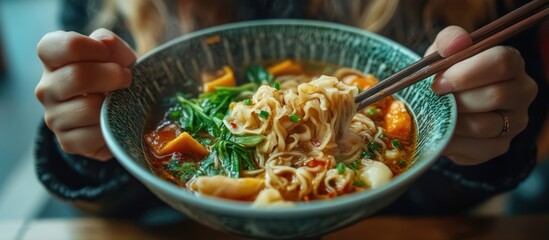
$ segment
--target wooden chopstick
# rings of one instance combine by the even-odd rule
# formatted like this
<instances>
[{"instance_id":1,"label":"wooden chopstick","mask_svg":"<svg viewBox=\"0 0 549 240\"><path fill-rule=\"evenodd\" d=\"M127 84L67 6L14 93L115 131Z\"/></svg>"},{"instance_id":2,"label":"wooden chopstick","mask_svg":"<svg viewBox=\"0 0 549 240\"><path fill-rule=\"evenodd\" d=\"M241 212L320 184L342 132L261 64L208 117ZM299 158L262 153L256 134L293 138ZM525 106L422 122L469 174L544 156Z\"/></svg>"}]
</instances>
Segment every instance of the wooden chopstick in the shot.
<instances>
[{"instance_id":1,"label":"wooden chopstick","mask_svg":"<svg viewBox=\"0 0 549 240\"><path fill-rule=\"evenodd\" d=\"M525 18L547 3L549 1L545 1L532 1L509 13L502 17L502 21L494 21L471 33L470 37L472 38L473 44L486 38L494 33L502 30L506 27ZM382 89L419 70L424 67L444 58L438 52L434 52L402 70L396 73L368 89L368 92L358 96L354 101L358 103L368 97L368 93L373 93L381 91Z\"/></svg>"},{"instance_id":2,"label":"wooden chopstick","mask_svg":"<svg viewBox=\"0 0 549 240\"><path fill-rule=\"evenodd\" d=\"M404 88L447 68L456 63L481 52L491 47L541 21L547 17L547 5L549 0L535 0L484 26L471 34L473 41L473 45L448 57L444 58L436 52L425 57L419 61L396 73L375 85L367 89L355 97L355 101L359 110L375 102Z\"/></svg>"}]
</instances>

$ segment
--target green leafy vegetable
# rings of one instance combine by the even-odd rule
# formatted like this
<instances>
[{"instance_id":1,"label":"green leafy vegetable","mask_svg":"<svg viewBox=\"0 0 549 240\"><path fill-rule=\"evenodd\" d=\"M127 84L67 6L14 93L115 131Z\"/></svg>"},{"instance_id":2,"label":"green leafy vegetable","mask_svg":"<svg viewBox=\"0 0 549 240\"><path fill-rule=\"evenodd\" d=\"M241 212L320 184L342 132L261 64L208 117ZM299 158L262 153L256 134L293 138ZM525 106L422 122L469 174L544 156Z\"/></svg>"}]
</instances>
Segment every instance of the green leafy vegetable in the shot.
<instances>
[{"instance_id":1,"label":"green leafy vegetable","mask_svg":"<svg viewBox=\"0 0 549 240\"><path fill-rule=\"evenodd\" d=\"M263 135L259 134L253 134L255 135L250 135L238 136L236 135L232 136L231 141L232 141L245 147L254 147L266 139L267 138Z\"/></svg>"},{"instance_id":2,"label":"green leafy vegetable","mask_svg":"<svg viewBox=\"0 0 549 240\"><path fill-rule=\"evenodd\" d=\"M174 176L184 183L194 177L197 172L198 168L196 164L195 163L187 162L181 163L179 160L175 159L171 159L166 166L166 169Z\"/></svg>"},{"instance_id":3,"label":"green leafy vegetable","mask_svg":"<svg viewBox=\"0 0 549 240\"><path fill-rule=\"evenodd\" d=\"M252 95L257 88L257 84L252 83L248 83L240 86L234 87L229 87L219 86L214 88L217 91L204 93L200 94L198 100L205 114L210 115L223 114L223 117L227 112L231 102L246 98Z\"/></svg>"},{"instance_id":4,"label":"green leafy vegetable","mask_svg":"<svg viewBox=\"0 0 549 240\"><path fill-rule=\"evenodd\" d=\"M274 78L272 74L268 72L265 68L259 65L252 65L252 66L246 69L246 76L248 80L249 81L260 85L265 84L272 85L274 80Z\"/></svg>"},{"instance_id":5,"label":"green leafy vegetable","mask_svg":"<svg viewBox=\"0 0 549 240\"><path fill-rule=\"evenodd\" d=\"M220 172L229 177L234 178L238 178L242 169L255 170L257 168L253 160L254 158L254 148L244 146L232 140L235 139L239 139L239 141L244 142L251 145L259 143L262 135L246 137L248 136L234 137L227 128L223 127L222 135L214 145L211 153L206 160L213 161L221 164L220 168L215 166L220 164L204 164L205 169L202 171L220 174Z\"/></svg>"},{"instance_id":6,"label":"green leafy vegetable","mask_svg":"<svg viewBox=\"0 0 549 240\"><path fill-rule=\"evenodd\" d=\"M217 150L216 148L212 148L209 156L200 162L199 166L199 170L205 174L202 175L210 176L217 175L221 175L223 171L223 170L219 164L215 164L218 162L218 155Z\"/></svg>"},{"instance_id":7,"label":"green leafy vegetable","mask_svg":"<svg viewBox=\"0 0 549 240\"><path fill-rule=\"evenodd\" d=\"M222 123L221 120L212 117L205 113L201 106L196 103L189 100L184 97L179 93L176 98L181 108L181 116L179 119L179 123L181 127L192 135L195 135L201 131L205 131L217 138L220 134L220 127Z\"/></svg>"},{"instance_id":8,"label":"green leafy vegetable","mask_svg":"<svg viewBox=\"0 0 549 240\"><path fill-rule=\"evenodd\" d=\"M169 118L172 120L177 120L181 117L182 113L181 114L181 109L177 107L174 108L173 107L169 113Z\"/></svg>"},{"instance_id":9,"label":"green leafy vegetable","mask_svg":"<svg viewBox=\"0 0 549 240\"><path fill-rule=\"evenodd\" d=\"M189 133L202 144L207 146L211 146L209 155L197 165L177 165L171 162L167 165L168 170L180 179L189 179L193 176L212 175L224 175L235 178L239 177L241 170L246 169L253 170L257 168L254 162L254 147L265 139L265 136L259 135L235 136L224 126L222 120L228 112L231 103L240 99L246 99L251 101L249 98L257 88L258 84L254 83L250 83L235 87L216 87L214 92L203 93L196 99L190 99L181 94L177 94L176 99L178 106L173 108L180 113L170 113L168 117L174 117L178 122L181 128L185 131ZM202 132L206 132L213 138L203 137Z\"/></svg>"}]
</instances>

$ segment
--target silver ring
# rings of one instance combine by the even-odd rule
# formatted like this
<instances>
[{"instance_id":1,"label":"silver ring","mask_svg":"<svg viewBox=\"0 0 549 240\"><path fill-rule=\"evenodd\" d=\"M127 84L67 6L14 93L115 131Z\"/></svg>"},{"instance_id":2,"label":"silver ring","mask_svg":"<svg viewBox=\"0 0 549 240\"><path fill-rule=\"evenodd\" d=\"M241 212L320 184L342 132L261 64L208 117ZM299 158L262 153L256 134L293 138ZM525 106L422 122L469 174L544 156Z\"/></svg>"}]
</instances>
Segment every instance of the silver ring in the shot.
<instances>
[{"instance_id":1,"label":"silver ring","mask_svg":"<svg viewBox=\"0 0 549 240\"><path fill-rule=\"evenodd\" d=\"M502 137L509 133L510 128L510 124L508 116L501 111L494 111L497 113L502 117L503 122L503 126L501 131L498 137Z\"/></svg>"}]
</instances>

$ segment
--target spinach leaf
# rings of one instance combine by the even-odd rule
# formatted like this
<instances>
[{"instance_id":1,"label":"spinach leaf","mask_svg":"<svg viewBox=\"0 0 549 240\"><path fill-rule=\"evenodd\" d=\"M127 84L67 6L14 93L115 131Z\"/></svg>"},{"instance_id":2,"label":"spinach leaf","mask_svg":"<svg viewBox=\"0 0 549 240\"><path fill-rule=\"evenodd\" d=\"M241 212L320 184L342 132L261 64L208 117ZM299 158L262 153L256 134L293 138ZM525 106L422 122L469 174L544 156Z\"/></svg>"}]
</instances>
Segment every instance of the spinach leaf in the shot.
<instances>
[{"instance_id":1,"label":"spinach leaf","mask_svg":"<svg viewBox=\"0 0 549 240\"><path fill-rule=\"evenodd\" d=\"M234 143L239 144L245 147L254 147L266 139L267 138L263 135L259 134L255 134L253 135L247 135L241 136L233 135L231 139Z\"/></svg>"},{"instance_id":2,"label":"spinach leaf","mask_svg":"<svg viewBox=\"0 0 549 240\"><path fill-rule=\"evenodd\" d=\"M218 158L218 156L216 148L214 147L210 153L210 155L205 159L200 162L199 168L202 173L207 176L222 175L223 170L220 168L222 167L215 163Z\"/></svg>"},{"instance_id":3,"label":"spinach leaf","mask_svg":"<svg viewBox=\"0 0 549 240\"><path fill-rule=\"evenodd\" d=\"M250 97L254 92L257 88L257 84L253 83L249 83L236 87L215 87L216 91L212 92L204 93L200 94L198 100L205 114L212 116L216 116L220 115L224 117L228 110L231 102L236 101Z\"/></svg>"},{"instance_id":4,"label":"spinach leaf","mask_svg":"<svg viewBox=\"0 0 549 240\"><path fill-rule=\"evenodd\" d=\"M213 118L205 113L201 106L196 103L189 100L182 96L183 95L178 94L176 98L179 103L181 107L181 116L179 119L179 123L181 128L195 136L199 132L204 131L208 132L211 136L218 137L220 134L220 127L223 123L218 119Z\"/></svg>"},{"instance_id":5,"label":"spinach leaf","mask_svg":"<svg viewBox=\"0 0 549 240\"><path fill-rule=\"evenodd\" d=\"M189 180L194 177L198 170L198 166L194 163L188 162L181 163L179 160L175 159L171 159L166 166L166 168L170 174L171 174L177 178L183 183L187 182Z\"/></svg>"},{"instance_id":6,"label":"spinach leaf","mask_svg":"<svg viewBox=\"0 0 549 240\"><path fill-rule=\"evenodd\" d=\"M249 82L252 82L258 84L258 85L267 84L271 86L274 82L274 76L270 73L263 67L259 65L256 64L246 69L246 77Z\"/></svg>"},{"instance_id":7,"label":"spinach leaf","mask_svg":"<svg viewBox=\"0 0 549 240\"><path fill-rule=\"evenodd\" d=\"M171 161L168 164L169 171L182 180L204 175L210 176L215 175L224 175L233 178L238 178L243 169L252 170L258 169L254 161L255 146L264 140L266 136L260 135L234 136L224 125L222 120L228 112L232 102L250 98L257 89L259 84L268 83L272 82L273 76L262 67L257 66L250 69L250 76L247 78L252 82L236 87L216 87L214 92L204 93L199 95L198 99L192 99L181 94L177 94L176 99L178 106L174 107L168 116L171 120L177 120L183 130L188 132L203 145L211 146L209 155L198 164L177 164ZM213 139L201 137L199 133L206 132L213 137Z\"/></svg>"}]
</instances>

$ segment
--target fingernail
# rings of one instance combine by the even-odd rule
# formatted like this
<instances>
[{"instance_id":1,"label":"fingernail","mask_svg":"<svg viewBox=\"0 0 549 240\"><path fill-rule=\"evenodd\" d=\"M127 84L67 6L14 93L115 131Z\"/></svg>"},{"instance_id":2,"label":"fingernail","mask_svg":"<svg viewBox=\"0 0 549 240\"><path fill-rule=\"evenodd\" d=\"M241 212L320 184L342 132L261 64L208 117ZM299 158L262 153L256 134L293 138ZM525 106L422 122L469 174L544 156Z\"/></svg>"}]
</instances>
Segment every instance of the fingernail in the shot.
<instances>
[{"instance_id":1,"label":"fingernail","mask_svg":"<svg viewBox=\"0 0 549 240\"><path fill-rule=\"evenodd\" d=\"M446 79L444 78L440 78L435 84L433 90L436 94L441 95L443 95L453 91L453 87L450 82Z\"/></svg>"},{"instance_id":2,"label":"fingernail","mask_svg":"<svg viewBox=\"0 0 549 240\"><path fill-rule=\"evenodd\" d=\"M130 87L132 82L132 74L130 69L126 68L123 69L125 70L123 70L126 77L125 78L125 87Z\"/></svg>"},{"instance_id":3,"label":"fingernail","mask_svg":"<svg viewBox=\"0 0 549 240\"><path fill-rule=\"evenodd\" d=\"M511 51L516 53L517 55L521 56L520 50L519 52L516 48L508 46L507 48Z\"/></svg>"},{"instance_id":4,"label":"fingernail","mask_svg":"<svg viewBox=\"0 0 549 240\"><path fill-rule=\"evenodd\" d=\"M114 37L111 32L105 29L99 29L95 31L89 37L99 41L106 40L110 40L114 38Z\"/></svg>"}]
</instances>

